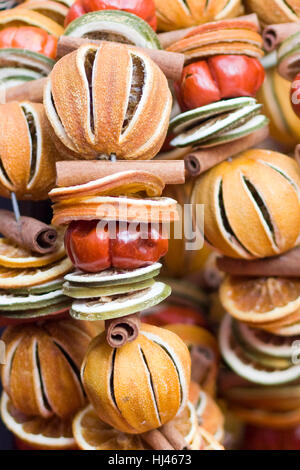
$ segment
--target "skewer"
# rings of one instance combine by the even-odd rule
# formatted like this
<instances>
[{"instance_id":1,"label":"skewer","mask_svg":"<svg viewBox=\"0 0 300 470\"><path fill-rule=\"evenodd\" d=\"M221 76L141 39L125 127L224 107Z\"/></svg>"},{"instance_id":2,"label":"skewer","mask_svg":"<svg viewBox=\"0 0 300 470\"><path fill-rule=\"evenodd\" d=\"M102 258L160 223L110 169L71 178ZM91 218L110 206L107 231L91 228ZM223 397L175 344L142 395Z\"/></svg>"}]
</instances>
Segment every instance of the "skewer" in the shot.
<instances>
[{"instance_id":1,"label":"skewer","mask_svg":"<svg viewBox=\"0 0 300 470\"><path fill-rule=\"evenodd\" d=\"M17 195L13 192L11 192L11 198L12 206L16 221L18 222L20 219L20 214L19 205L16 196Z\"/></svg>"}]
</instances>

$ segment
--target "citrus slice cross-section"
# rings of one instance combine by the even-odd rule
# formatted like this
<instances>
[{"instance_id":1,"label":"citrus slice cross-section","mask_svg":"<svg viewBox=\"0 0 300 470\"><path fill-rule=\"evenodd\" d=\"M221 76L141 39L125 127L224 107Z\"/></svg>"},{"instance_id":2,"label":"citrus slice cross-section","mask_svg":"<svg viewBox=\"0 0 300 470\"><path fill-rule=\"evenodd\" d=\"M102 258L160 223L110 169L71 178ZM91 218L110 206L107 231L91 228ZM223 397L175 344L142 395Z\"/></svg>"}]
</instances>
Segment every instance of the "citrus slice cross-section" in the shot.
<instances>
[{"instance_id":1,"label":"citrus slice cross-section","mask_svg":"<svg viewBox=\"0 0 300 470\"><path fill-rule=\"evenodd\" d=\"M155 282L150 288L140 291L128 294L113 296L115 297L102 297L96 300L94 298L92 301L80 300L73 302L70 313L73 318L80 320L103 320L113 318L121 317L135 313L158 304L171 294L171 288L165 284L160 282Z\"/></svg>"},{"instance_id":2,"label":"citrus slice cross-section","mask_svg":"<svg viewBox=\"0 0 300 470\"><path fill-rule=\"evenodd\" d=\"M27 250L14 244L6 239L2 238L0 241L0 266L11 268L32 268L39 267L51 264L65 256L65 252L63 244L60 245L59 249L52 253L44 255L35 255L31 253Z\"/></svg>"},{"instance_id":3,"label":"citrus slice cross-section","mask_svg":"<svg viewBox=\"0 0 300 470\"><path fill-rule=\"evenodd\" d=\"M245 278L241 277L227 276L221 285L220 290L220 299L225 309L233 316L241 321L248 322L259 325L267 322L271 322L282 318L296 311L300 306L300 279L278 278Z\"/></svg>"},{"instance_id":4,"label":"citrus slice cross-section","mask_svg":"<svg viewBox=\"0 0 300 470\"><path fill-rule=\"evenodd\" d=\"M48 419L37 417L29 417L17 411L10 401L8 395L4 392L1 399L1 418L6 426L14 435L34 448L44 450L53 450L74 449L76 446L72 433L71 422L63 421L56 417Z\"/></svg>"},{"instance_id":5,"label":"citrus slice cross-section","mask_svg":"<svg viewBox=\"0 0 300 470\"><path fill-rule=\"evenodd\" d=\"M0 267L0 289L14 289L42 284L63 276L71 270L73 266L71 262L68 258L64 258L48 266L37 268L17 269Z\"/></svg>"},{"instance_id":6,"label":"citrus slice cross-section","mask_svg":"<svg viewBox=\"0 0 300 470\"><path fill-rule=\"evenodd\" d=\"M291 382L300 377L300 364L294 364L288 361L283 364L283 359L279 358L267 360L267 356L259 354L255 355L249 353L241 343L239 343L234 333L233 324L234 320L227 314L222 322L219 334L219 342L222 355L227 364L240 376L251 382L267 385L277 385ZM276 367L277 363L279 367Z\"/></svg>"},{"instance_id":7,"label":"citrus slice cross-section","mask_svg":"<svg viewBox=\"0 0 300 470\"><path fill-rule=\"evenodd\" d=\"M149 446L142 440L140 435L134 434L127 434L120 431L105 423L99 419L91 405L78 412L73 421L73 431L74 437L79 448L83 450L150 450ZM201 446L202 440L198 431L197 416L194 408L192 404L188 403L187 407L173 421L175 427L181 432L185 439L191 450L199 450Z\"/></svg>"}]
</instances>

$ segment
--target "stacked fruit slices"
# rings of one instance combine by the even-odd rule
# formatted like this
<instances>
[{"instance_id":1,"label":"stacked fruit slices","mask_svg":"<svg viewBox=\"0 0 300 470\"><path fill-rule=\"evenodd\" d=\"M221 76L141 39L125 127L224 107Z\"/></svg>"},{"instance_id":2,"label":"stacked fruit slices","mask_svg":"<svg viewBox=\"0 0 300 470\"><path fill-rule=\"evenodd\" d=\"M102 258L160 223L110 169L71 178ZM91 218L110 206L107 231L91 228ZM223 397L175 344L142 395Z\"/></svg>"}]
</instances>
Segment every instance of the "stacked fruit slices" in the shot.
<instances>
[{"instance_id":1,"label":"stacked fruit slices","mask_svg":"<svg viewBox=\"0 0 300 470\"><path fill-rule=\"evenodd\" d=\"M199 26L187 32L186 36L168 47L167 51L183 53L185 57L185 65L181 82L175 85L176 94L181 108L184 112L171 119L169 128L170 146L189 149L213 147L242 138L268 125L268 120L261 112L261 106L254 97L264 80L264 70L258 59L263 56L262 45L262 39L255 24L244 19L218 21Z\"/></svg>"},{"instance_id":2,"label":"stacked fruit slices","mask_svg":"<svg viewBox=\"0 0 300 470\"><path fill-rule=\"evenodd\" d=\"M299 391L300 368L299 359L299 295L298 288L299 280L295 278L248 278L227 276L220 289L220 297L223 305L229 313L224 317L220 330L220 347L223 357L228 365L237 375L229 378L232 382L228 387L228 374L221 382L221 394L225 397L237 416L246 422L261 426L266 426L274 428L284 428L298 425L300 420L298 395Z\"/></svg>"},{"instance_id":3,"label":"stacked fruit slices","mask_svg":"<svg viewBox=\"0 0 300 470\"><path fill-rule=\"evenodd\" d=\"M155 282L154 279L159 273L161 265L158 261L167 251L168 241L163 232L162 222L167 223L177 217L175 200L160 197L164 184L159 178L151 174L137 171L128 171L107 177L82 185L66 188L56 188L49 193L54 202L54 223L62 223L69 224L65 237L65 245L70 258L77 270L65 277L64 294L74 299L70 313L75 319L104 320L136 313L160 303L170 294L171 289L162 282ZM155 227L150 227L146 219L152 216ZM147 195L151 194L152 198L135 196ZM91 210L85 210L91 204Z\"/></svg>"},{"instance_id":4,"label":"stacked fruit slices","mask_svg":"<svg viewBox=\"0 0 300 470\"><path fill-rule=\"evenodd\" d=\"M3 325L25 321L33 321L38 318L44 318L55 315L66 313L70 305L68 297L64 295L62 290L63 276L71 270L72 264L66 256L61 237L58 243L56 251L50 254L44 255L34 255L25 249L15 245L7 239L2 238L0 241L0 321Z\"/></svg>"}]
</instances>

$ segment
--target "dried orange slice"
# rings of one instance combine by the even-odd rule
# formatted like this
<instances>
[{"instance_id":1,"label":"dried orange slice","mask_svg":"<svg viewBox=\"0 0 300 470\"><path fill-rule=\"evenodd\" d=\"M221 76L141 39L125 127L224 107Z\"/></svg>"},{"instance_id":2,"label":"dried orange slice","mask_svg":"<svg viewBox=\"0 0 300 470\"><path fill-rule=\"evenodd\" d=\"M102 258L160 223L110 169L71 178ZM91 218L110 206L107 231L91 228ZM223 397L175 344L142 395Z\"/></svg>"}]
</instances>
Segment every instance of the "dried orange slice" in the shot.
<instances>
[{"instance_id":1,"label":"dried orange slice","mask_svg":"<svg viewBox=\"0 0 300 470\"><path fill-rule=\"evenodd\" d=\"M222 283L220 289L220 299L225 309L233 316L241 321L248 322L255 324L261 324L274 321L282 318L296 311L300 306L300 279L278 278L269 277L267 278L247 278L228 276Z\"/></svg>"},{"instance_id":2,"label":"dried orange slice","mask_svg":"<svg viewBox=\"0 0 300 470\"><path fill-rule=\"evenodd\" d=\"M59 450L74 449L76 448L76 444L72 434L72 428L71 423L67 421L63 421L57 417L47 419L39 417L29 417L15 409L10 401L8 395L4 392L1 398L1 416L2 420L6 426L13 434L31 447L31 448L45 450Z\"/></svg>"},{"instance_id":3,"label":"dried orange slice","mask_svg":"<svg viewBox=\"0 0 300 470\"><path fill-rule=\"evenodd\" d=\"M149 446L141 439L140 435L134 434L126 434L114 428L100 420L97 415L92 406L90 405L78 412L73 421L73 431L74 437L79 448L83 450L149 450ZM195 410L192 404L188 403L187 407L183 410L181 414L173 420L175 426L185 437L185 439L192 450L199 450L203 443L198 430L197 418Z\"/></svg>"},{"instance_id":4,"label":"dried orange slice","mask_svg":"<svg viewBox=\"0 0 300 470\"><path fill-rule=\"evenodd\" d=\"M58 278L69 272L73 266L69 258L64 258L50 265L37 268L29 268L19 269L0 267L0 289L16 289L22 287L27 287L41 284Z\"/></svg>"},{"instance_id":5,"label":"dried orange slice","mask_svg":"<svg viewBox=\"0 0 300 470\"><path fill-rule=\"evenodd\" d=\"M19 8L31 10L41 14L49 18L57 23L63 27L64 25L64 19L68 12L67 6L55 1L48 0L46 3L44 0L28 0L15 8Z\"/></svg>"},{"instance_id":6,"label":"dried orange slice","mask_svg":"<svg viewBox=\"0 0 300 470\"><path fill-rule=\"evenodd\" d=\"M38 27L44 30L48 33L54 35L52 36L58 37L63 34L64 30L62 26L61 26L51 19L41 14L34 11L21 8L15 8L10 10L0 11L0 29L2 29L11 26L18 26L16 25L25 26L33 26Z\"/></svg>"},{"instance_id":7,"label":"dried orange slice","mask_svg":"<svg viewBox=\"0 0 300 470\"><path fill-rule=\"evenodd\" d=\"M52 264L65 256L65 251L63 243L61 243L58 249L54 252L49 254L41 255L34 255L29 251L15 244L9 240L1 237L0 242L0 266L11 268L34 268Z\"/></svg>"},{"instance_id":8,"label":"dried orange slice","mask_svg":"<svg viewBox=\"0 0 300 470\"><path fill-rule=\"evenodd\" d=\"M61 225L68 224L74 220L92 220L96 219L132 221L136 221L148 223L166 222L178 220L177 202L173 199L166 197L149 198L145 199L130 197L90 196L61 201L53 206L53 211L54 215L53 220L53 225Z\"/></svg>"},{"instance_id":9,"label":"dried orange slice","mask_svg":"<svg viewBox=\"0 0 300 470\"><path fill-rule=\"evenodd\" d=\"M136 194L137 193L144 193L149 197L157 197L161 196L164 186L164 182L157 176L145 171L129 170L104 177L91 181L87 183L74 186L53 188L50 192L49 195L52 201L56 201L89 196L103 196L107 195L112 196L118 196L123 195L127 196Z\"/></svg>"}]
</instances>

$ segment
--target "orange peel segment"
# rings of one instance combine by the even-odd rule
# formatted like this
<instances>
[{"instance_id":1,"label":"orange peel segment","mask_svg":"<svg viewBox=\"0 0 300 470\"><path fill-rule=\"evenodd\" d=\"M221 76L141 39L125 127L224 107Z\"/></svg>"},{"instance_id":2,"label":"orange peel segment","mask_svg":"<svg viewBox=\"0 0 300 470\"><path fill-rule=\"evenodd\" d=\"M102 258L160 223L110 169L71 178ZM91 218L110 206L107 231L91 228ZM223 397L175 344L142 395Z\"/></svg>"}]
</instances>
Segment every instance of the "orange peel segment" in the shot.
<instances>
[{"instance_id":1,"label":"orange peel segment","mask_svg":"<svg viewBox=\"0 0 300 470\"><path fill-rule=\"evenodd\" d=\"M49 196L54 202L70 198L78 197L97 196L115 196L124 195L126 196L143 192L149 197L157 197L161 195L164 188L164 183L159 177L147 172L134 170L136 171L129 171L121 172L111 175L83 184L69 187L55 188L49 193Z\"/></svg>"}]
</instances>

